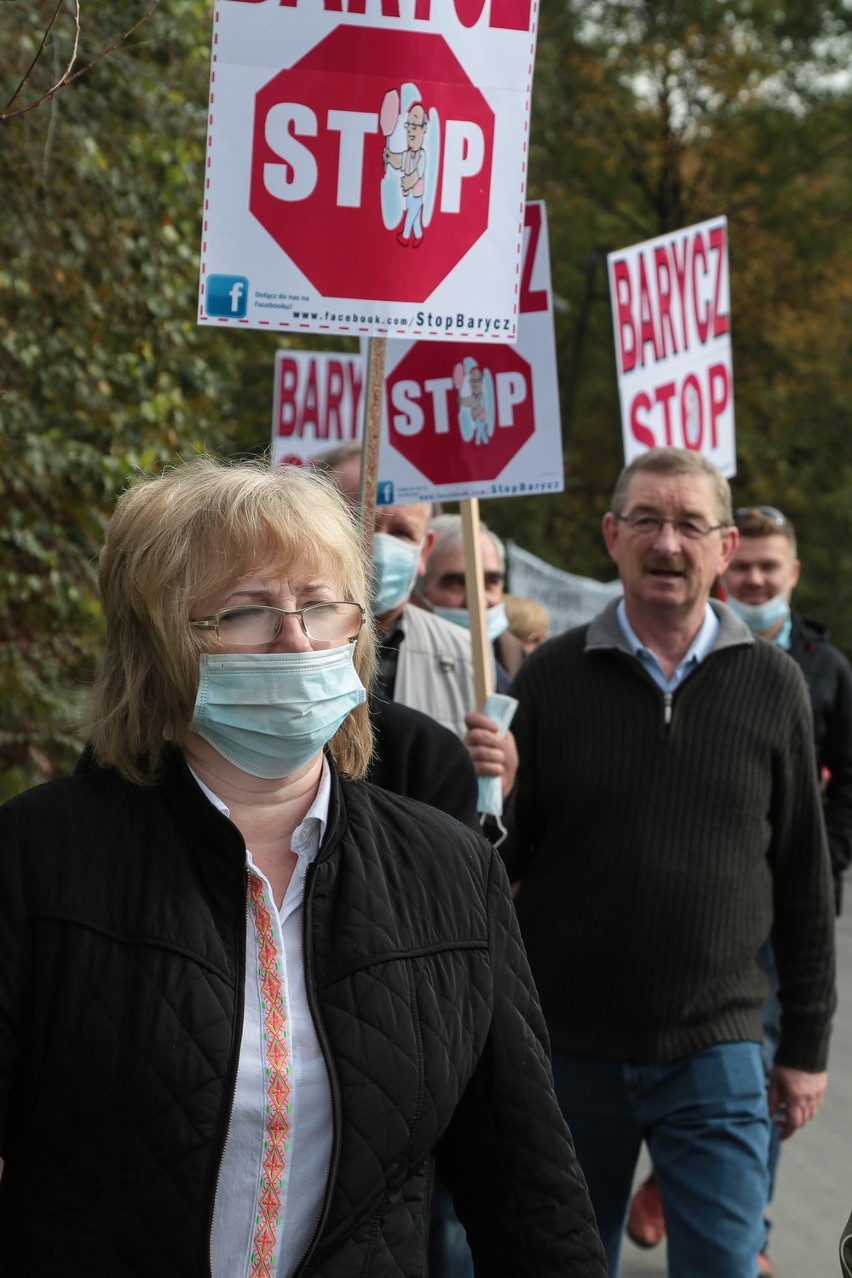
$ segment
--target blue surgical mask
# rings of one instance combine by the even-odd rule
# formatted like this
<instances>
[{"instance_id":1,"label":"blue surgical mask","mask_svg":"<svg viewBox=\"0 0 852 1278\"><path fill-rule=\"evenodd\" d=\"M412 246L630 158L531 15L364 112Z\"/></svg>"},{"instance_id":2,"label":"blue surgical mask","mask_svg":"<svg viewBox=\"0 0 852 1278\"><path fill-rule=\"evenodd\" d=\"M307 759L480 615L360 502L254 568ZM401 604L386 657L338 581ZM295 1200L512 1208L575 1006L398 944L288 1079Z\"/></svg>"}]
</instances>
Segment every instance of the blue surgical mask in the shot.
<instances>
[{"instance_id":1,"label":"blue surgical mask","mask_svg":"<svg viewBox=\"0 0 852 1278\"><path fill-rule=\"evenodd\" d=\"M417 573L421 547L387 534L375 533L372 552L373 566L372 601L375 615L381 617L407 602L412 590Z\"/></svg>"},{"instance_id":2,"label":"blue surgical mask","mask_svg":"<svg viewBox=\"0 0 852 1278\"><path fill-rule=\"evenodd\" d=\"M504 602L485 609L485 620L487 637L492 643L504 633L509 627L509 622ZM470 628L469 611L465 608L451 608L434 605L433 610L436 615L453 624L459 625L466 629Z\"/></svg>"},{"instance_id":3,"label":"blue surgical mask","mask_svg":"<svg viewBox=\"0 0 852 1278\"><path fill-rule=\"evenodd\" d=\"M786 621L790 616L790 607L786 598L782 593L761 604L754 605L741 602L729 596L726 601L731 609L748 627L752 631L760 634L772 628L780 622Z\"/></svg>"},{"instance_id":4,"label":"blue surgical mask","mask_svg":"<svg viewBox=\"0 0 852 1278\"><path fill-rule=\"evenodd\" d=\"M366 693L353 664L354 644L318 651L285 653L201 654L200 677L191 728L227 760L250 775L266 779L280 779L297 771L330 741L349 713L366 699Z\"/></svg>"}]
</instances>

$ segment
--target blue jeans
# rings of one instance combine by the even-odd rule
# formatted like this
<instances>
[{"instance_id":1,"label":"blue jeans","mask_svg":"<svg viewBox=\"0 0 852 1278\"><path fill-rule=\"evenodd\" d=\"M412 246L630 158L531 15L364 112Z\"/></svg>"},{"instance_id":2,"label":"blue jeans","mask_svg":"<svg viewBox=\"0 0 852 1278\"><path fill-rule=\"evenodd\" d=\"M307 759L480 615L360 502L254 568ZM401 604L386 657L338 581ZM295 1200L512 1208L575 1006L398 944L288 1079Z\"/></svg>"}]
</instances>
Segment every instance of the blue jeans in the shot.
<instances>
[{"instance_id":1,"label":"blue jeans","mask_svg":"<svg viewBox=\"0 0 852 1278\"><path fill-rule=\"evenodd\" d=\"M780 1037L781 1010L778 995L778 975L771 940L767 939L763 944L759 952L759 958L769 980L770 992L762 1007L762 1022L764 1037L762 1052L764 1067L767 1077L773 1064ZM781 1147L779 1128L773 1122L770 1129L768 1161L768 1186L767 1203L771 1202L773 1196ZM763 1250L767 1250L771 1223L766 1218Z\"/></svg>"},{"instance_id":2,"label":"blue jeans","mask_svg":"<svg viewBox=\"0 0 852 1278\"><path fill-rule=\"evenodd\" d=\"M610 1278L617 1278L620 1252L635 1170L642 1141L647 1141L665 1206L669 1278L755 1278L756 1258L763 1241L763 1214L767 1192L767 1153L769 1130L764 1072L758 1043L718 1044L681 1060L663 1065L637 1065L560 1051L552 1053L556 1093L574 1140L578 1158L586 1178L606 1254Z\"/></svg>"}]
</instances>

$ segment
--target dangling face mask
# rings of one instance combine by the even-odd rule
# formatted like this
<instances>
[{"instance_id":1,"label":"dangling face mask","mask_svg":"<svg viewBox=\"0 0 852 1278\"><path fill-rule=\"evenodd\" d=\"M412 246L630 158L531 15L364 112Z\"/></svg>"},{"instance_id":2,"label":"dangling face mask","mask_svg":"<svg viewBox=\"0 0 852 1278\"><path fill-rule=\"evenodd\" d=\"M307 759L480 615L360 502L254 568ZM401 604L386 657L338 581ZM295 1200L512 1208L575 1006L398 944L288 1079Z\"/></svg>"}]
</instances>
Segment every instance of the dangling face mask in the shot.
<instances>
[{"instance_id":1,"label":"dangling face mask","mask_svg":"<svg viewBox=\"0 0 852 1278\"><path fill-rule=\"evenodd\" d=\"M227 760L248 774L265 779L280 779L297 771L330 741L349 713L366 699L366 693L353 664L354 644L321 651L284 653L206 654L200 655L200 679L191 728Z\"/></svg>"},{"instance_id":2,"label":"dangling face mask","mask_svg":"<svg viewBox=\"0 0 852 1278\"><path fill-rule=\"evenodd\" d=\"M410 596L417 573L422 543L415 546L389 534L375 533L372 552L373 566L372 597L374 614L379 618L404 604Z\"/></svg>"},{"instance_id":3,"label":"dangling face mask","mask_svg":"<svg viewBox=\"0 0 852 1278\"><path fill-rule=\"evenodd\" d=\"M761 634L786 621L790 615L789 602L784 594L780 594L763 603L755 605L740 602L729 595L727 602L732 611L755 633Z\"/></svg>"},{"instance_id":4,"label":"dangling face mask","mask_svg":"<svg viewBox=\"0 0 852 1278\"><path fill-rule=\"evenodd\" d=\"M510 628L504 602L485 609L485 618L487 637L492 643ZM434 605L433 610L436 615L451 623L470 629L469 611L465 608L451 608Z\"/></svg>"}]
</instances>

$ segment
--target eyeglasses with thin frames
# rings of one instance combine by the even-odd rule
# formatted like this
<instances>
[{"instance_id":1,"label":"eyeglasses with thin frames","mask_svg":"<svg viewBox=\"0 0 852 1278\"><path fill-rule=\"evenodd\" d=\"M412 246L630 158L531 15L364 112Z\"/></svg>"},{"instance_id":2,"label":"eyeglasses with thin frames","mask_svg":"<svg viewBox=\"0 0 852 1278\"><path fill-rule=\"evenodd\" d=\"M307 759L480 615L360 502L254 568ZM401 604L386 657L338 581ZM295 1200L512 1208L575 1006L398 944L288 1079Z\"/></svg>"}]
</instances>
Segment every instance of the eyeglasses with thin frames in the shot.
<instances>
[{"instance_id":1,"label":"eyeglasses with thin frames","mask_svg":"<svg viewBox=\"0 0 852 1278\"><path fill-rule=\"evenodd\" d=\"M711 525L699 517L687 518L672 518L642 513L623 515L615 513L615 518L626 524L631 533L640 537L658 535L666 524L670 524L677 535L688 540L699 540L708 536L713 532L727 528L729 525L722 523Z\"/></svg>"},{"instance_id":2,"label":"eyeglasses with thin frames","mask_svg":"<svg viewBox=\"0 0 852 1278\"><path fill-rule=\"evenodd\" d=\"M288 610L265 605L245 605L223 610L218 613L192 621L191 625L198 629L211 630L224 642L233 647L253 647L269 645L277 639L286 616L294 616L298 618L301 629L310 642L334 645L355 641L364 621L365 610L359 603L336 601L311 604L302 609Z\"/></svg>"}]
</instances>

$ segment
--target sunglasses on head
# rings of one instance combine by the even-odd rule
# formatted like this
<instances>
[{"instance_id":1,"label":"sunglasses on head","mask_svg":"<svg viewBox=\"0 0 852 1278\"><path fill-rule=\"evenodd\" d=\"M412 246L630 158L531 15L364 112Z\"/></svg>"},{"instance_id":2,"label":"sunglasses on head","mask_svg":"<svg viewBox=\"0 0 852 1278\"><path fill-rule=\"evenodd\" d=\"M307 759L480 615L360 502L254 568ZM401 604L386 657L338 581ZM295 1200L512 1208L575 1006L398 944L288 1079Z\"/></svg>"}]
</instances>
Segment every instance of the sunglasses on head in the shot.
<instances>
[{"instance_id":1,"label":"sunglasses on head","mask_svg":"<svg viewBox=\"0 0 852 1278\"><path fill-rule=\"evenodd\" d=\"M788 521L783 513L775 507L764 505L759 506L743 507L736 509L734 515L735 522L738 524L750 516L758 514L771 521L776 527L781 528L785 527Z\"/></svg>"}]
</instances>

